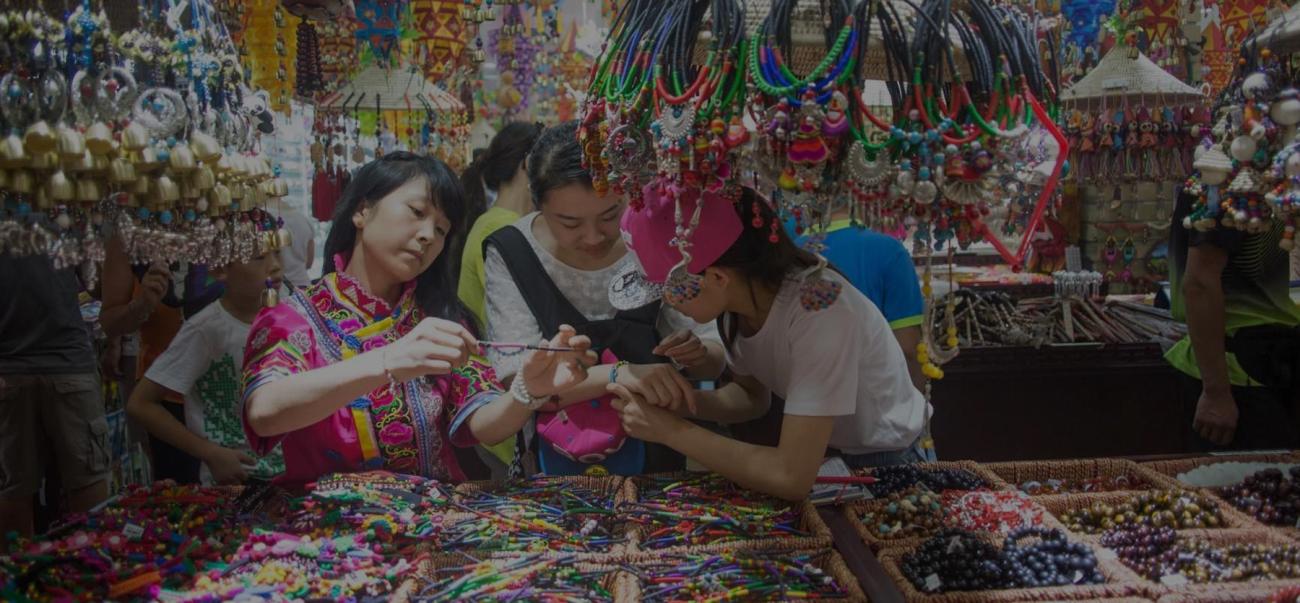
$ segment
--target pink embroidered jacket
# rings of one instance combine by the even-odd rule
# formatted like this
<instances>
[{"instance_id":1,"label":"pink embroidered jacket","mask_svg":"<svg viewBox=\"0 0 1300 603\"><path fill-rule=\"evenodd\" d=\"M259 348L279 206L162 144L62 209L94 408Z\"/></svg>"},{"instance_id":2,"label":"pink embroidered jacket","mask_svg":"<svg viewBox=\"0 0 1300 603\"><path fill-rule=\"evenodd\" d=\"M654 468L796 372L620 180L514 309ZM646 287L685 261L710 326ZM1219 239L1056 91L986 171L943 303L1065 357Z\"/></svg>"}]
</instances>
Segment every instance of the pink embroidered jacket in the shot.
<instances>
[{"instance_id":1,"label":"pink embroidered jacket","mask_svg":"<svg viewBox=\"0 0 1300 603\"><path fill-rule=\"evenodd\" d=\"M287 471L276 481L288 484L308 483L327 473L382 469L450 481L465 480L451 445L470 446L476 443L465 422L473 412L502 393L492 368L474 359L467 366L445 376L412 380L392 391L386 384L310 426L274 437L260 437L249 428L245 413L244 430L253 451L262 456L280 443ZM364 290L355 280L342 273L342 258L335 259L338 270L311 287L294 291L288 300L260 312L250 331L244 358L244 406L255 390L277 379L337 363L353 355L382 347L406 334L425 317L414 301L415 282L406 284L395 308Z\"/></svg>"}]
</instances>

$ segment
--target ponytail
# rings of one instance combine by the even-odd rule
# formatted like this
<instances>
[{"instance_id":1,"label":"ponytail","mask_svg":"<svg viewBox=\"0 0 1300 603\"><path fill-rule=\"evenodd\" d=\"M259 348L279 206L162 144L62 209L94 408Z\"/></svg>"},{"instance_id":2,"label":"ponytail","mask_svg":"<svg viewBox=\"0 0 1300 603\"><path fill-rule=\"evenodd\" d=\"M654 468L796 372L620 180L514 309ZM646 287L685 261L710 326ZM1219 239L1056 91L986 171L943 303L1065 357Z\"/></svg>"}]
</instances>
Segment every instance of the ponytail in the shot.
<instances>
[{"instance_id":1,"label":"ponytail","mask_svg":"<svg viewBox=\"0 0 1300 603\"><path fill-rule=\"evenodd\" d=\"M521 122L510 122L496 134L486 150L482 153L462 172L461 177L467 203L468 224L472 225L488 208L487 190L497 191L501 185L513 178L542 131L541 124Z\"/></svg>"}]
</instances>

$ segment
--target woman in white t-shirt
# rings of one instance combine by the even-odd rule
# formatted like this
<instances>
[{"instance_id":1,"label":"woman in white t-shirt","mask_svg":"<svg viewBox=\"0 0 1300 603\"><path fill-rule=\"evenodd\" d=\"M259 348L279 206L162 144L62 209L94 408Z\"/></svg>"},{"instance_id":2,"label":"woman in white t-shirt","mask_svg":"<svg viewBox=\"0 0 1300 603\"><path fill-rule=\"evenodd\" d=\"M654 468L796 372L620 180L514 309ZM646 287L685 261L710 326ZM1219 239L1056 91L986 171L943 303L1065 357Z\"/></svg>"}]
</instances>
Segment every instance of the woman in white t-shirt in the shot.
<instances>
[{"instance_id":1,"label":"woman in white t-shirt","mask_svg":"<svg viewBox=\"0 0 1300 603\"><path fill-rule=\"evenodd\" d=\"M746 487L794 500L806 498L826 454L839 454L852 466L878 466L922 461L920 437L932 408L911 382L905 359L879 309L820 258L793 245L767 202L747 187L736 191L732 199L706 192L695 231L690 232L699 192L685 191L677 202L659 194L653 185L645 188L644 209L628 212L622 223L625 240L641 262L643 279L662 285L665 302L700 323L717 322L727 353L728 368L756 408L766 408L770 391L786 400L780 440L776 447L750 445L703 429L615 383L608 387L617 395L623 425L631 435L671 447ZM678 228L676 216L681 216L690 242L688 262L673 242Z\"/></svg>"}]
</instances>

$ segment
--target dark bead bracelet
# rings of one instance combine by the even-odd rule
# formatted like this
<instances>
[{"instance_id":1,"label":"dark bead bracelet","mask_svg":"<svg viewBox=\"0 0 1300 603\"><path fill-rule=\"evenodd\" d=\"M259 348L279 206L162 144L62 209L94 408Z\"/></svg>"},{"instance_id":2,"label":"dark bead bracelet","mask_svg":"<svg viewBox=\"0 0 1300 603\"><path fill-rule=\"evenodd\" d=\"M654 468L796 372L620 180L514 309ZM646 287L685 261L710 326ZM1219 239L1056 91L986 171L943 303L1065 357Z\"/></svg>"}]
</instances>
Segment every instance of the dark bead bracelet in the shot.
<instances>
[{"instance_id":1,"label":"dark bead bracelet","mask_svg":"<svg viewBox=\"0 0 1300 603\"><path fill-rule=\"evenodd\" d=\"M870 475L878 481L867 488L878 498L906 490L914 485L922 485L933 492L940 493L949 490L977 490L991 487L985 480L965 469L954 469L920 468L910 465L872 469Z\"/></svg>"},{"instance_id":2,"label":"dark bead bracelet","mask_svg":"<svg viewBox=\"0 0 1300 603\"><path fill-rule=\"evenodd\" d=\"M1034 527L1017 530L1006 538L1002 549L970 532L952 529L944 530L903 559L901 566L904 576L921 591L931 593L958 591L1060 586L1105 583L1105 578L1092 551L1086 544L1069 541L1061 530Z\"/></svg>"},{"instance_id":3,"label":"dark bead bracelet","mask_svg":"<svg viewBox=\"0 0 1300 603\"><path fill-rule=\"evenodd\" d=\"M1255 473L1238 484L1217 489L1216 493L1235 507L1252 516L1261 522L1269 525L1296 526L1300 518L1300 465L1289 468L1289 476L1279 469L1273 468L1263 470Z\"/></svg>"},{"instance_id":4,"label":"dark bead bracelet","mask_svg":"<svg viewBox=\"0 0 1300 603\"><path fill-rule=\"evenodd\" d=\"M1003 553L1019 587L1037 587L1103 583L1105 579L1099 570L1097 560L1090 547L1082 543L1070 542L1060 530L1035 527L1020 529L1009 535L1004 544ZM1020 544L1026 538L1038 538L1037 542L1030 544Z\"/></svg>"}]
</instances>

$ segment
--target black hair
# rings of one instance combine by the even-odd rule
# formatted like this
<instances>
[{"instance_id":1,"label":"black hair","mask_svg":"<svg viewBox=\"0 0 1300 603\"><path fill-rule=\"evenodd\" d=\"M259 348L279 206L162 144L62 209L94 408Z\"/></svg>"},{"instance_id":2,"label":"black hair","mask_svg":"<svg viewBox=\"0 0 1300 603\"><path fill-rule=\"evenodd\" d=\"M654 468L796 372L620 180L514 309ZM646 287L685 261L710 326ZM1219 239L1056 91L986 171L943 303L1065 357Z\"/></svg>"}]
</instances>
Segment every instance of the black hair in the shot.
<instances>
[{"instance_id":1,"label":"black hair","mask_svg":"<svg viewBox=\"0 0 1300 603\"><path fill-rule=\"evenodd\" d=\"M577 137L578 121L573 120L546 129L534 144L529 156L527 169L534 206L539 210L543 204L545 195L552 190L576 183L592 188L593 181L590 173L584 165L582 149Z\"/></svg>"},{"instance_id":2,"label":"black hair","mask_svg":"<svg viewBox=\"0 0 1300 603\"><path fill-rule=\"evenodd\" d=\"M754 286L759 285L774 292L779 291L787 277L819 264L819 258L814 254L796 245L785 230L777 213L767 200L748 187L743 187L741 195L733 207L742 223L742 230L737 239L710 267L732 269L750 282L750 297L755 299ZM739 323L735 316L719 322L719 330L725 344L729 349L736 338Z\"/></svg>"},{"instance_id":3,"label":"black hair","mask_svg":"<svg viewBox=\"0 0 1300 603\"><path fill-rule=\"evenodd\" d=\"M463 246L465 231L465 195L459 179L446 164L435 158L398 150L370 162L358 169L345 189L335 211L331 228L324 247L324 275L336 271L333 259L337 254L350 255L355 245L357 230L352 216L363 207L372 207L387 195L413 179L422 178L426 181L432 202L443 212L451 224L443 250L430 267L416 277L416 302L426 316L441 318L469 325L474 332L479 328L472 315L460 301L457 294L459 275L459 248Z\"/></svg>"},{"instance_id":4,"label":"black hair","mask_svg":"<svg viewBox=\"0 0 1300 603\"><path fill-rule=\"evenodd\" d=\"M487 208L487 201L484 188L497 191L501 185L513 178L544 128L539 123L511 122L496 134L487 148L481 153L476 152L474 159L461 175L467 203L467 224L472 225Z\"/></svg>"}]
</instances>

